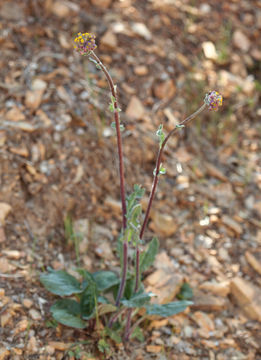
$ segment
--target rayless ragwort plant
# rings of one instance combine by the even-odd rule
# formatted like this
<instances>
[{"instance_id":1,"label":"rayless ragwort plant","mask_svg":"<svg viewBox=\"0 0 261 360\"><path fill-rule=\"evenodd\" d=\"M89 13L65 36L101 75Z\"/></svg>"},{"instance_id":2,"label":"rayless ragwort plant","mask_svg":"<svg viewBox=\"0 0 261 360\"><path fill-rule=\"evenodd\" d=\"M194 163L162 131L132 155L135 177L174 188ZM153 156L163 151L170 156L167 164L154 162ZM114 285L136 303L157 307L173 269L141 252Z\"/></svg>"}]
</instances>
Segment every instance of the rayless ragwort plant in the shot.
<instances>
[{"instance_id":1,"label":"rayless ragwort plant","mask_svg":"<svg viewBox=\"0 0 261 360\"><path fill-rule=\"evenodd\" d=\"M157 238L153 238L147 246L147 250L142 252L140 248L148 221L151 208L160 176L166 172L162 164L162 155L167 142L174 133L185 126L205 109L216 110L222 105L222 97L217 91L212 91L206 94L203 105L174 128L165 137L162 124L159 127L156 134L159 139L159 147L153 181L148 203L143 220L140 200L144 194L144 190L138 185L134 185L134 191L129 195L125 196L125 181L121 132L124 128L120 121L120 110L117 99L117 89L108 71L94 51L97 47L94 35L89 33L79 33L75 40L75 49L81 55L87 56L104 74L109 84L111 95L111 102L109 107L114 117L112 127L116 130L119 165L120 189L122 212L122 227L118 242L118 250L121 266L121 277L110 271L100 271L92 273L80 268L76 269L82 278L81 282L65 271L55 271L49 268L47 273L41 275L40 280L47 290L62 297L51 308L51 312L55 320L60 323L68 326L82 329L88 327L99 329L99 323L103 324L103 336L107 335L117 342L122 342L122 337L126 341L131 337L142 338L141 330L138 326L144 319L148 315L170 316L184 311L186 307L192 304L190 301L184 300L172 302L162 305L149 303L153 293L146 293L142 281L142 273L148 269L153 263L159 247ZM131 322L133 315L137 314L140 308L145 308L146 312L131 328ZM133 262L135 266L128 266L128 249L130 245L135 248ZM107 351L106 344L103 338L99 344L101 351Z\"/></svg>"}]
</instances>

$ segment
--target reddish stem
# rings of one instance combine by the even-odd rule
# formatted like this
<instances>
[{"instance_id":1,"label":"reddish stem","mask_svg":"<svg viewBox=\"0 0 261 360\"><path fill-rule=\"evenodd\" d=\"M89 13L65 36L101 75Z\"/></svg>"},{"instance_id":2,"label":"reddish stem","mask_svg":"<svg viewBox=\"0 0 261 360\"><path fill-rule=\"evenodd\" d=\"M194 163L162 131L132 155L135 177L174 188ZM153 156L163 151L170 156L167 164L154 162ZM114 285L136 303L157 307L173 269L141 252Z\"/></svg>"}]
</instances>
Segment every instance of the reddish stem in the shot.
<instances>
[{"instance_id":1,"label":"reddish stem","mask_svg":"<svg viewBox=\"0 0 261 360\"><path fill-rule=\"evenodd\" d=\"M151 191L148 204L140 233L140 239L142 239L144 234L145 229L148 221L152 203L154 198L155 193L159 179L159 173L161 162L163 151L166 144L169 139L180 127L184 126L193 119L206 108L206 104L203 104L199 109L180 123L180 124L170 131L164 140L158 152L156 164L156 167L154 171L154 177Z\"/></svg>"},{"instance_id":2,"label":"reddish stem","mask_svg":"<svg viewBox=\"0 0 261 360\"><path fill-rule=\"evenodd\" d=\"M180 124L170 131L164 140L158 152L156 163L156 167L154 171L154 177L151 191L148 204L145 215L140 233L140 239L142 239L144 234L145 229L148 221L151 208L154 197L159 179L159 174L162 156L164 148L166 144L169 139L178 129L186 124L194 118L205 109L206 105L207 104L203 104L199 109L180 123ZM134 293L138 292L139 276L139 260L140 250L137 244L136 250L136 278L135 289ZM132 331L130 329L131 323L132 307L127 314L127 321L125 329L125 333L124 338L127 342ZM138 265L138 271L137 269Z\"/></svg>"},{"instance_id":3,"label":"reddish stem","mask_svg":"<svg viewBox=\"0 0 261 360\"><path fill-rule=\"evenodd\" d=\"M123 229L126 229L127 224L126 213L127 209L126 208L125 185L124 171L123 156L122 143L120 127L119 110L116 93L115 86L111 77L109 73L106 68L100 60L98 56L92 51L91 54L96 61L98 66L100 66L101 69L105 75L110 87L110 90L114 100L113 104L114 108L114 115L116 130L117 138L117 142L119 162L120 184L120 188L122 207L122 219Z\"/></svg>"}]
</instances>

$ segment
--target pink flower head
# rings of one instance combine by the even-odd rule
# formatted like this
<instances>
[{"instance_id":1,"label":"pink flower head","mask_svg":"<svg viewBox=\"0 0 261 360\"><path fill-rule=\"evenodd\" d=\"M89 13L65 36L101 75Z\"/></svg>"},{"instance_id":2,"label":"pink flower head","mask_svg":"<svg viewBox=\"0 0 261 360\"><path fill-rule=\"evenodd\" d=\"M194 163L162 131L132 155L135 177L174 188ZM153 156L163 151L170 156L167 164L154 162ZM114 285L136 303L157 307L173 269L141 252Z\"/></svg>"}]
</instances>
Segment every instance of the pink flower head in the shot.
<instances>
[{"instance_id":1,"label":"pink flower head","mask_svg":"<svg viewBox=\"0 0 261 360\"><path fill-rule=\"evenodd\" d=\"M78 36L74 39L75 45L74 47L76 51L80 53L82 55L87 55L97 47L97 46L95 43L95 35L90 33L78 33Z\"/></svg>"},{"instance_id":2,"label":"pink flower head","mask_svg":"<svg viewBox=\"0 0 261 360\"><path fill-rule=\"evenodd\" d=\"M216 91L212 91L208 93L207 93L204 100L205 104L208 105L208 109L211 111L217 111L220 106L222 106L222 103L223 99L221 94L220 94Z\"/></svg>"}]
</instances>

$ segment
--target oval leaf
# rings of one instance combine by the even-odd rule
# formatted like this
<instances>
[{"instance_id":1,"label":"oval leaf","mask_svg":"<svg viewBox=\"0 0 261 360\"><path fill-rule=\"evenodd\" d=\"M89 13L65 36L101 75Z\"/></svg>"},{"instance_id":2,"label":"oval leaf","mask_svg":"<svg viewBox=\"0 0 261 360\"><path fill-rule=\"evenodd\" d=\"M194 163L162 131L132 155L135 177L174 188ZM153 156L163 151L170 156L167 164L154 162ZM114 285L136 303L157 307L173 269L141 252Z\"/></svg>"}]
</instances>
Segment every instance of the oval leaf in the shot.
<instances>
[{"instance_id":1,"label":"oval leaf","mask_svg":"<svg viewBox=\"0 0 261 360\"><path fill-rule=\"evenodd\" d=\"M94 273L93 272L93 277L98 289L98 291L102 291L102 292L107 290L113 286L119 284L120 280L116 274L110 271L99 271Z\"/></svg>"},{"instance_id":2,"label":"oval leaf","mask_svg":"<svg viewBox=\"0 0 261 360\"><path fill-rule=\"evenodd\" d=\"M146 303L148 303L153 295L152 293L137 293L128 300L126 299L121 300L121 302L124 306L129 307L139 307L144 307Z\"/></svg>"},{"instance_id":3,"label":"oval leaf","mask_svg":"<svg viewBox=\"0 0 261 360\"><path fill-rule=\"evenodd\" d=\"M146 308L146 313L150 315L158 315L164 317L166 317L174 315L184 311L185 310L187 306L189 306L193 304L193 302L184 300L184 301L171 302L171 303L161 305L159 304L155 304L147 305Z\"/></svg>"},{"instance_id":4,"label":"oval leaf","mask_svg":"<svg viewBox=\"0 0 261 360\"><path fill-rule=\"evenodd\" d=\"M159 242L157 238L155 237L154 237L149 244L147 250L141 254L140 259L140 273L144 272L145 271L151 266L153 265L156 255L158 251L159 246Z\"/></svg>"},{"instance_id":5,"label":"oval leaf","mask_svg":"<svg viewBox=\"0 0 261 360\"><path fill-rule=\"evenodd\" d=\"M81 285L76 278L64 271L60 270L61 271L53 271L49 273L40 275L40 281L44 286L47 290L54 294L62 296L68 296L74 294L80 293L82 292Z\"/></svg>"},{"instance_id":6,"label":"oval leaf","mask_svg":"<svg viewBox=\"0 0 261 360\"><path fill-rule=\"evenodd\" d=\"M69 326L75 328L82 329L86 327L86 322L81 319L80 316L80 304L74 300L68 299L61 299L63 300L58 300L51 308L51 313L55 320L64 325Z\"/></svg>"}]
</instances>

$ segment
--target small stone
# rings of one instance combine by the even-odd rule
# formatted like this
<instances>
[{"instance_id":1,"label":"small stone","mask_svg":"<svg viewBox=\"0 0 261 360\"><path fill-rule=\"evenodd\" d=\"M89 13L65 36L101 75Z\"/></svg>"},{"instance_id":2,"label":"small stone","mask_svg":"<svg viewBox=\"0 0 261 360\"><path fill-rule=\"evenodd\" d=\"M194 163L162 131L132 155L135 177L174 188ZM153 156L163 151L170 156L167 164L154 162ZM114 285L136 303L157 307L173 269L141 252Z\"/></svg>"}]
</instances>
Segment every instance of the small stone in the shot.
<instances>
[{"instance_id":1,"label":"small stone","mask_svg":"<svg viewBox=\"0 0 261 360\"><path fill-rule=\"evenodd\" d=\"M162 350L162 346L156 345L147 345L146 348L147 352L152 353L160 353Z\"/></svg>"},{"instance_id":2,"label":"small stone","mask_svg":"<svg viewBox=\"0 0 261 360\"><path fill-rule=\"evenodd\" d=\"M119 215L120 213L121 215L121 206L122 206L120 201L118 201L110 197L106 197L105 202L104 200L104 205L109 207L111 211L112 210L115 213Z\"/></svg>"},{"instance_id":3,"label":"small stone","mask_svg":"<svg viewBox=\"0 0 261 360\"><path fill-rule=\"evenodd\" d=\"M29 354L33 354L38 352L37 340L36 339L33 335L29 340L27 346L27 350Z\"/></svg>"},{"instance_id":4,"label":"small stone","mask_svg":"<svg viewBox=\"0 0 261 360\"><path fill-rule=\"evenodd\" d=\"M168 214L161 213L158 211L152 211L151 215L152 219L152 221L149 226L155 233L160 233L160 235L165 236L167 237L172 235L176 232L177 228L177 224L174 219L173 217Z\"/></svg>"},{"instance_id":5,"label":"small stone","mask_svg":"<svg viewBox=\"0 0 261 360\"><path fill-rule=\"evenodd\" d=\"M228 178L224 175L222 171L212 164L205 162L204 164L206 168L206 169L210 176L217 178L219 180L226 182L228 181Z\"/></svg>"},{"instance_id":6,"label":"small stone","mask_svg":"<svg viewBox=\"0 0 261 360\"><path fill-rule=\"evenodd\" d=\"M140 66L135 66L134 69L134 73L139 76L143 76L147 75L149 71L147 66L143 65L138 65Z\"/></svg>"},{"instance_id":7,"label":"small stone","mask_svg":"<svg viewBox=\"0 0 261 360\"><path fill-rule=\"evenodd\" d=\"M25 116L22 112L18 107L14 107L8 111L5 116L7 120L14 121L21 121L25 120Z\"/></svg>"},{"instance_id":8,"label":"small stone","mask_svg":"<svg viewBox=\"0 0 261 360\"><path fill-rule=\"evenodd\" d=\"M22 157L28 158L29 156L29 152L27 148L22 146L20 147L10 147L10 152L12 152L14 154L18 155Z\"/></svg>"},{"instance_id":9,"label":"small stone","mask_svg":"<svg viewBox=\"0 0 261 360\"><path fill-rule=\"evenodd\" d=\"M41 314L36 310L35 309L31 309L30 311L29 309L29 314L33 320L34 320L38 321L42 319Z\"/></svg>"},{"instance_id":10,"label":"small stone","mask_svg":"<svg viewBox=\"0 0 261 360\"><path fill-rule=\"evenodd\" d=\"M5 296L5 289L4 288L0 288L0 299L3 299Z\"/></svg>"},{"instance_id":11,"label":"small stone","mask_svg":"<svg viewBox=\"0 0 261 360\"><path fill-rule=\"evenodd\" d=\"M50 341L48 345L56 350L63 351L67 350L69 346L70 348L71 344L68 343L68 344L62 342L54 341Z\"/></svg>"},{"instance_id":12,"label":"small stone","mask_svg":"<svg viewBox=\"0 0 261 360\"><path fill-rule=\"evenodd\" d=\"M46 351L49 355L53 355L55 352L55 348L49 345L47 345L45 349L46 349Z\"/></svg>"},{"instance_id":13,"label":"small stone","mask_svg":"<svg viewBox=\"0 0 261 360\"><path fill-rule=\"evenodd\" d=\"M32 307L33 303L34 302L30 299L25 298L23 301L23 305L28 309Z\"/></svg>"},{"instance_id":14,"label":"small stone","mask_svg":"<svg viewBox=\"0 0 261 360\"><path fill-rule=\"evenodd\" d=\"M62 18L66 18L70 13L70 9L68 5L67 5L65 1L59 0L61 1L55 1L52 6L52 13L58 17Z\"/></svg>"},{"instance_id":15,"label":"small stone","mask_svg":"<svg viewBox=\"0 0 261 360\"><path fill-rule=\"evenodd\" d=\"M240 224L230 217L226 215L223 215L222 217L222 221L224 225L225 225L232 230L237 234L240 235L243 231L243 230Z\"/></svg>"},{"instance_id":16,"label":"small stone","mask_svg":"<svg viewBox=\"0 0 261 360\"><path fill-rule=\"evenodd\" d=\"M261 275L261 251L257 251L254 253L250 253L248 250L245 254L245 256L248 262L253 268L253 269Z\"/></svg>"},{"instance_id":17,"label":"small stone","mask_svg":"<svg viewBox=\"0 0 261 360\"><path fill-rule=\"evenodd\" d=\"M204 54L207 59L216 60L218 56L214 43L210 42L211 41L207 41L202 43L202 46Z\"/></svg>"},{"instance_id":18,"label":"small stone","mask_svg":"<svg viewBox=\"0 0 261 360\"><path fill-rule=\"evenodd\" d=\"M132 96L129 102L125 114L131 118L138 120L138 119L142 119L145 113L145 109L142 103L136 96Z\"/></svg>"},{"instance_id":19,"label":"small stone","mask_svg":"<svg viewBox=\"0 0 261 360\"><path fill-rule=\"evenodd\" d=\"M0 319L1 327L3 328L9 323L12 318L12 314L8 311L2 314Z\"/></svg>"},{"instance_id":20,"label":"small stone","mask_svg":"<svg viewBox=\"0 0 261 360\"><path fill-rule=\"evenodd\" d=\"M216 295L223 296L221 297L225 297L229 294L230 290L230 283L229 281L225 281L220 283L214 282L205 282L198 287L202 290L208 291Z\"/></svg>"},{"instance_id":21,"label":"small stone","mask_svg":"<svg viewBox=\"0 0 261 360\"><path fill-rule=\"evenodd\" d=\"M230 262L231 260L231 258L230 257L227 249L223 247L222 247L218 249L218 255L221 260L225 262L226 260L226 262Z\"/></svg>"},{"instance_id":22,"label":"small stone","mask_svg":"<svg viewBox=\"0 0 261 360\"><path fill-rule=\"evenodd\" d=\"M8 257L6 258L18 260L19 259L23 256L23 253L17 250L3 250L2 253Z\"/></svg>"},{"instance_id":23,"label":"small stone","mask_svg":"<svg viewBox=\"0 0 261 360\"><path fill-rule=\"evenodd\" d=\"M11 205L8 204L3 202L0 202L0 225L4 225L5 218L7 217L10 212L12 208Z\"/></svg>"},{"instance_id":24,"label":"small stone","mask_svg":"<svg viewBox=\"0 0 261 360\"><path fill-rule=\"evenodd\" d=\"M99 245L99 246L95 248L95 253L100 257L107 260L113 260L114 258L114 257L110 244L108 242L104 242Z\"/></svg>"},{"instance_id":25,"label":"small stone","mask_svg":"<svg viewBox=\"0 0 261 360\"><path fill-rule=\"evenodd\" d=\"M197 310L210 312L215 311L221 311L227 308L227 300L221 297L210 295L205 293L198 290L194 290L193 305L191 305L191 308Z\"/></svg>"},{"instance_id":26,"label":"small stone","mask_svg":"<svg viewBox=\"0 0 261 360\"><path fill-rule=\"evenodd\" d=\"M161 82L153 87L154 94L157 98L162 100L165 99L169 99L174 96L176 92L176 88L174 83L172 79L168 79L168 80Z\"/></svg>"},{"instance_id":27,"label":"small stone","mask_svg":"<svg viewBox=\"0 0 261 360\"><path fill-rule=\"evenodd\" d=\"M47 87L47 83L44 81L40 79L35 79L32 84L32 90L28 90L25 95L25 103L28 108L32 110L32 111L37 109L41 103L42 99L42 97Z\"/></svg>"},{"instance_id":28,"label":"small stone","mask_svg":"<svg viewBox=\"0 0 261 360\"><path fill-rule=\"evenodd\" d=\"M173 269L163 268L157 270L150 275L145 279L146 289L147 292L153 292L156 296L151 299L151 303L159 303L161 304L171 302L179 292L184 281L183 275L179 274L173 272Z\"/></svg>"},{"instance_id":29,"label":"small stone","mask_svg":"<svg viewBox=\"0 0 261 360\"><path fill-rule=\"evenodd\" d=\"M237 277L231 280L231 293L237 303L250 319L255 320L261 321L261 290L249 282L239 277Z\"/></svg>"},{"instance_id":30,"label":"small stone","mask_svg":"<svg viewBox=\"0 0 261 360\"><path fill-rule=\"evenodd\" d=\"M192 319L196 322L199 327L200 328L198 332L200 336L207 339L213 335L211 333L215 330L215 326L213 321L209 315L205 313L200 311L196 311L192 316Z\"/></svg>"},{"instance_id":31,"label":"small stone","mask_svg":"<svg viewBox=\"0 0 261 360\"><path fill-rule=\"evenodd\" d=\"M117 47L117 38L115 34L110 30L108 30L102 37L100 41L100 44L105 47L108 48L112 49L116 49Z\"/></svg>"},{"instance_id":32,"label":"small stone","mask_svg":"<svg viewBox=\"0 0 261 360\"><path fill-rule=\"evenodd\" d=\"M10 351L3 347L1 347L0 350L0 360L7 360L9 355L10 355Z\"/></svg>"},{"instance_id":33,"label":"small stone","mask_svg":"<svg viewBox=\"0 0 261 360\"><path fill-rule=\"evenodd\" d=\"M106 9L111 5L111 1L113 0L91 0L92 5L93 5L100 8L105 9Z\"/></svg>"},{"instance_id":34,"label":"small stone","mask_svg":"<svg viewBox=\"0 0 261 360\"><path fill-rule=\"evenodd\" d=\"M14 330L14 334L16 335L26 330L27 328L28 330L29 323L27 319L22 319L24 320L19 321L16 326Z\"/></svg>"},{"instance_id":35,"label":"small stone","mask_svg":"<svg viewBox=\"0 0 261 360\"><path fill-rule=\"evenodd\" d=\"M147 40L149 40L153 37L152 36L150 31L144 23L133 23L131 26L132 29L134 33L142 37Z\"/></svg>"},{"instance_id":36,"label":"small stone","mask_svg":"<svg viewBox=\"0 0 261 360\"><path fill-rule=\"evenodd\" d=\"M250 48L251 44L250 40L248 38L244 33L239 30L236 30L233 35L233 42L235 46L244 52L248 52Z\"/></svg>"},{"instance_id":37,"label":"small stone","mask_svg":"<svg viewBox=\"0 0 261 360\"><path fill-rule=\"evenodd\" d=\"M9 263L7 259L3 257L1 258L0 259L0 272L5 273L7 273L13 271L16 267Z\"/></svg>"}]
</instances>

